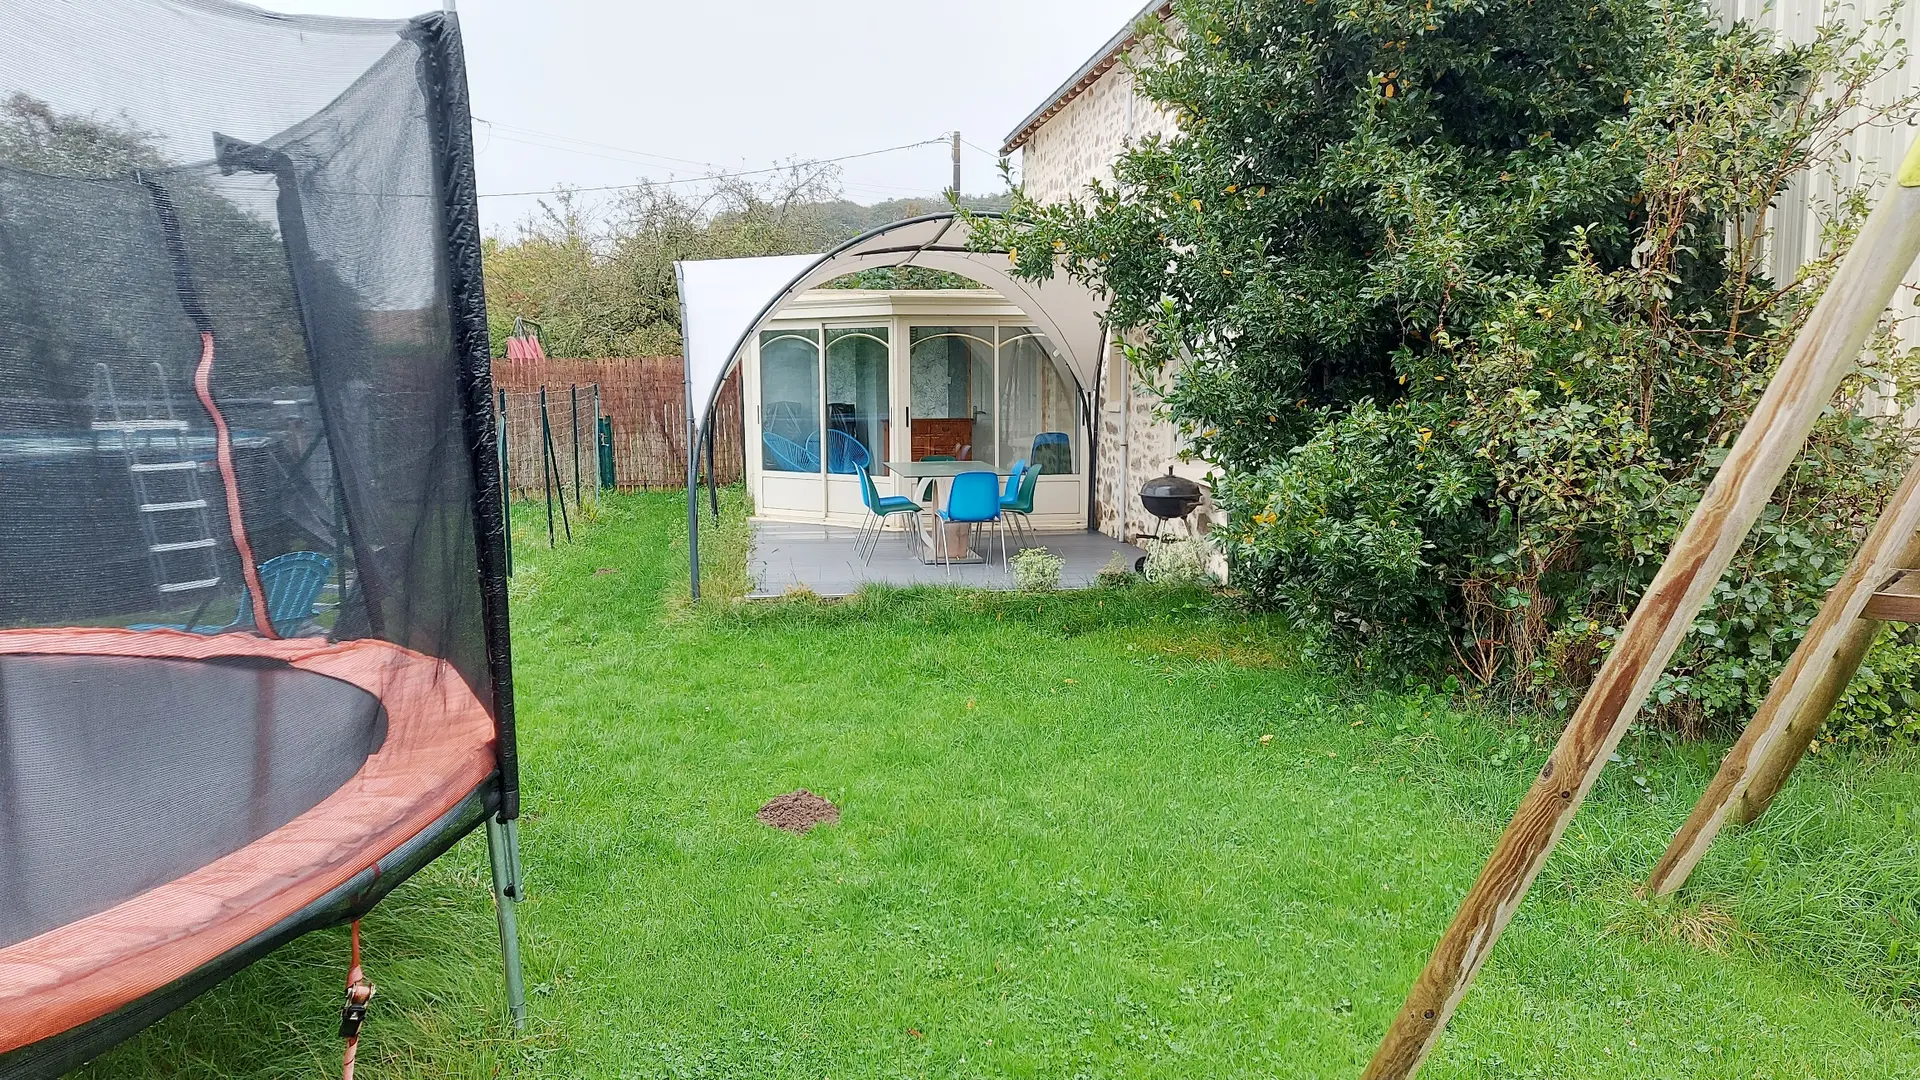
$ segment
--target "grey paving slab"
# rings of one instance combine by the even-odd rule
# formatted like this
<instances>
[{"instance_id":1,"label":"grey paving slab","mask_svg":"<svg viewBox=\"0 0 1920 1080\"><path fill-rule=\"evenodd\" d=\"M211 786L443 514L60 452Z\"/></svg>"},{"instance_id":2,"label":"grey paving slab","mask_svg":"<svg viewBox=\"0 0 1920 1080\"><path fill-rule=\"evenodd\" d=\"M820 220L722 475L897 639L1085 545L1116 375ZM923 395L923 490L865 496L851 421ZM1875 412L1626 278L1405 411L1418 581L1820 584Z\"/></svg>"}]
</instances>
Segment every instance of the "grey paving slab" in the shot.
<instances>
[{"instance_id":1,"label":"grey paving slab","mask_svg":"<svg viewBox=\"0 0 1920 1080\"><path fill-rule=\"evenodd\" d=\"M824 525L755 520L749 566L752 599L774 598L802 587L822 596L847 596L869 583L903 586L927 584L996 589L1013 588L1011 575L1000 561L998 536L988 534L982 544L991 555L983 562L945 567L919 561L901 532L884 533L869 563L855 551L855 529ZM1117 552L1130 564L1145 554L1143 550L1091 531L1054 532L1035 531L1030 546L1046 547L1064 558L1061 588L1085 588ZM1010 540L1009 552L1017 550Z\"/></svg>"}]
</instances>

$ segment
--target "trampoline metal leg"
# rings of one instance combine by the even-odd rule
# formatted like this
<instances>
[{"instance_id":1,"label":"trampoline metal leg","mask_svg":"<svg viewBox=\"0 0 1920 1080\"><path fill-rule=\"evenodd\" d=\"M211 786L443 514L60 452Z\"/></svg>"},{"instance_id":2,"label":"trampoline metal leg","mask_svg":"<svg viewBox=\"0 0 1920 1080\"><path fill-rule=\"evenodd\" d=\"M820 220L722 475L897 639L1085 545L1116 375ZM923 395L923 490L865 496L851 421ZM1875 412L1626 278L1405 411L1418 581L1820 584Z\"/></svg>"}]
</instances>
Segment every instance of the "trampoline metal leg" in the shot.
<instances>
[{"instance_id":1,"label":"trampoline metal leg","mask_svg":"<svg viewBox=\"0 0 1920 1080\"><path fill-rule=\"evenodd\" d=\"M510 1018L516 1029L524 1028L526 1020L526 1003L517 929L516 906L525 896L518 849L517 821L502 821L490 816L486 824L497 916L503 956L506 991Z\"/></svg>"}]
</instances>

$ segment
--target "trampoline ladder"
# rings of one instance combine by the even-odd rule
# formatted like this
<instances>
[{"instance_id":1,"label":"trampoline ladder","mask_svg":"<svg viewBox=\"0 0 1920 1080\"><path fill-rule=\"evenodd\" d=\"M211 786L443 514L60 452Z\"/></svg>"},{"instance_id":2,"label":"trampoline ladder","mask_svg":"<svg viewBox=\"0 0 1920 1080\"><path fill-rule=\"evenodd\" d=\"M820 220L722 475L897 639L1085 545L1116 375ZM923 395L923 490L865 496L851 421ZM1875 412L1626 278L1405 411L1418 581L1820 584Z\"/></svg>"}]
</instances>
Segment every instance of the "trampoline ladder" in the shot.
<instances>
[{"instance_id":1,"label":"trampoline ladder","mask_svg":"<svg viewBox=\"0 0 1920 1080\"><path fill-rule=\"evenodd\" d=\"M106 364L96 365L94 392L96 417L92 430L117 435L127 467L156 590L164 596L210 589L221 584L218 541L214 537L209 503L200 487L200 465L188 441L191 424L175 416L163 366L154 362L154 395L142 402L137 415L129 415L115 388L111 372Z\"/></svg>"}]
</instances>

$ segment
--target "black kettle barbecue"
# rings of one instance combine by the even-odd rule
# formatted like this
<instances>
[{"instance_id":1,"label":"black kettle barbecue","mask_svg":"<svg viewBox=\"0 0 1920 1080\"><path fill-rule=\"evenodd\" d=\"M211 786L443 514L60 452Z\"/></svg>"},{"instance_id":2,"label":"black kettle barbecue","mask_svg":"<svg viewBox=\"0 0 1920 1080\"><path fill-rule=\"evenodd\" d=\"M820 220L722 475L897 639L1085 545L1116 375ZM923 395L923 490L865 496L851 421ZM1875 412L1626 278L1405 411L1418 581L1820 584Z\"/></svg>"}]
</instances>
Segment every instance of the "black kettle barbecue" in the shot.
<instances>
[{"instance_id":1,"label":"black kettle barbecue","mask_svg":"<svg viewBox=\"0 0 1920 1080\"><path fill-rule=\"evenodd\" d=\"M1155 476L1144 483L1140 491L1140 499L1144 508L1158 520L1151 540L1158 540L1165 524L1172 520L1186 521L1203 500L1203 488L1193 480L1175 475L1170 468L1165 475ZM1144 556L1136 561L1136 570L1144 573L1145 561ZM1189 533L1193 532L1191 522L1187 522Z\"/></svg>"},{"instance_id":2,"label":"black kettle barbecue","mask_svg":"<svg viewBox=\"0 0 1920 1080\"><path fill-rule=\"evenodd\" d=\"M1141 488L1140 499L1145 509L1163 524L1167 521L1186 518L1200 505L1203 495L1201 486L1192 480L1175 475L1170 468L1166 474L1149 479ZM1155 537L1159 535L1160 527L1156 527Z\"/></svg>"}]
</instances>

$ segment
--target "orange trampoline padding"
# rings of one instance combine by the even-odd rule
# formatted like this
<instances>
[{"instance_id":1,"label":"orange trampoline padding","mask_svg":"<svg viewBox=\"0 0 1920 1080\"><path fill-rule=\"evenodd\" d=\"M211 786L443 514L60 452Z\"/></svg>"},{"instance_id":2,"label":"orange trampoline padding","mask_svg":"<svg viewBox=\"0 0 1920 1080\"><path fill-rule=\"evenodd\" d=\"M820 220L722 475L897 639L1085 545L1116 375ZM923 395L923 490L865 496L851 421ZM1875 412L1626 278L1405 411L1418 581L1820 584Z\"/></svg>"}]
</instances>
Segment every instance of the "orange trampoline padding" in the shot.
<instances>
[{"instance_id":1,"label":"orange trampoline padding","mask_svg":"<svg viewBox=\"0 0 1920 1080\"><path fill-rule=\"evenodd\" d=\"M94 1020L184 977L299 912L424 831L482 783L496 768L493 721L462 677L447 662L374 639L331 644L323 639L270 640L248 634L198 635L178 630L81 629L0 631L0 654L133 657L180 660L267 658L351 684L377 697L387 712L387 738L347 783L304 813L233 853L103 911L0 949L0 1053L31 1044Z\"/></svg>"}]
</instances>

